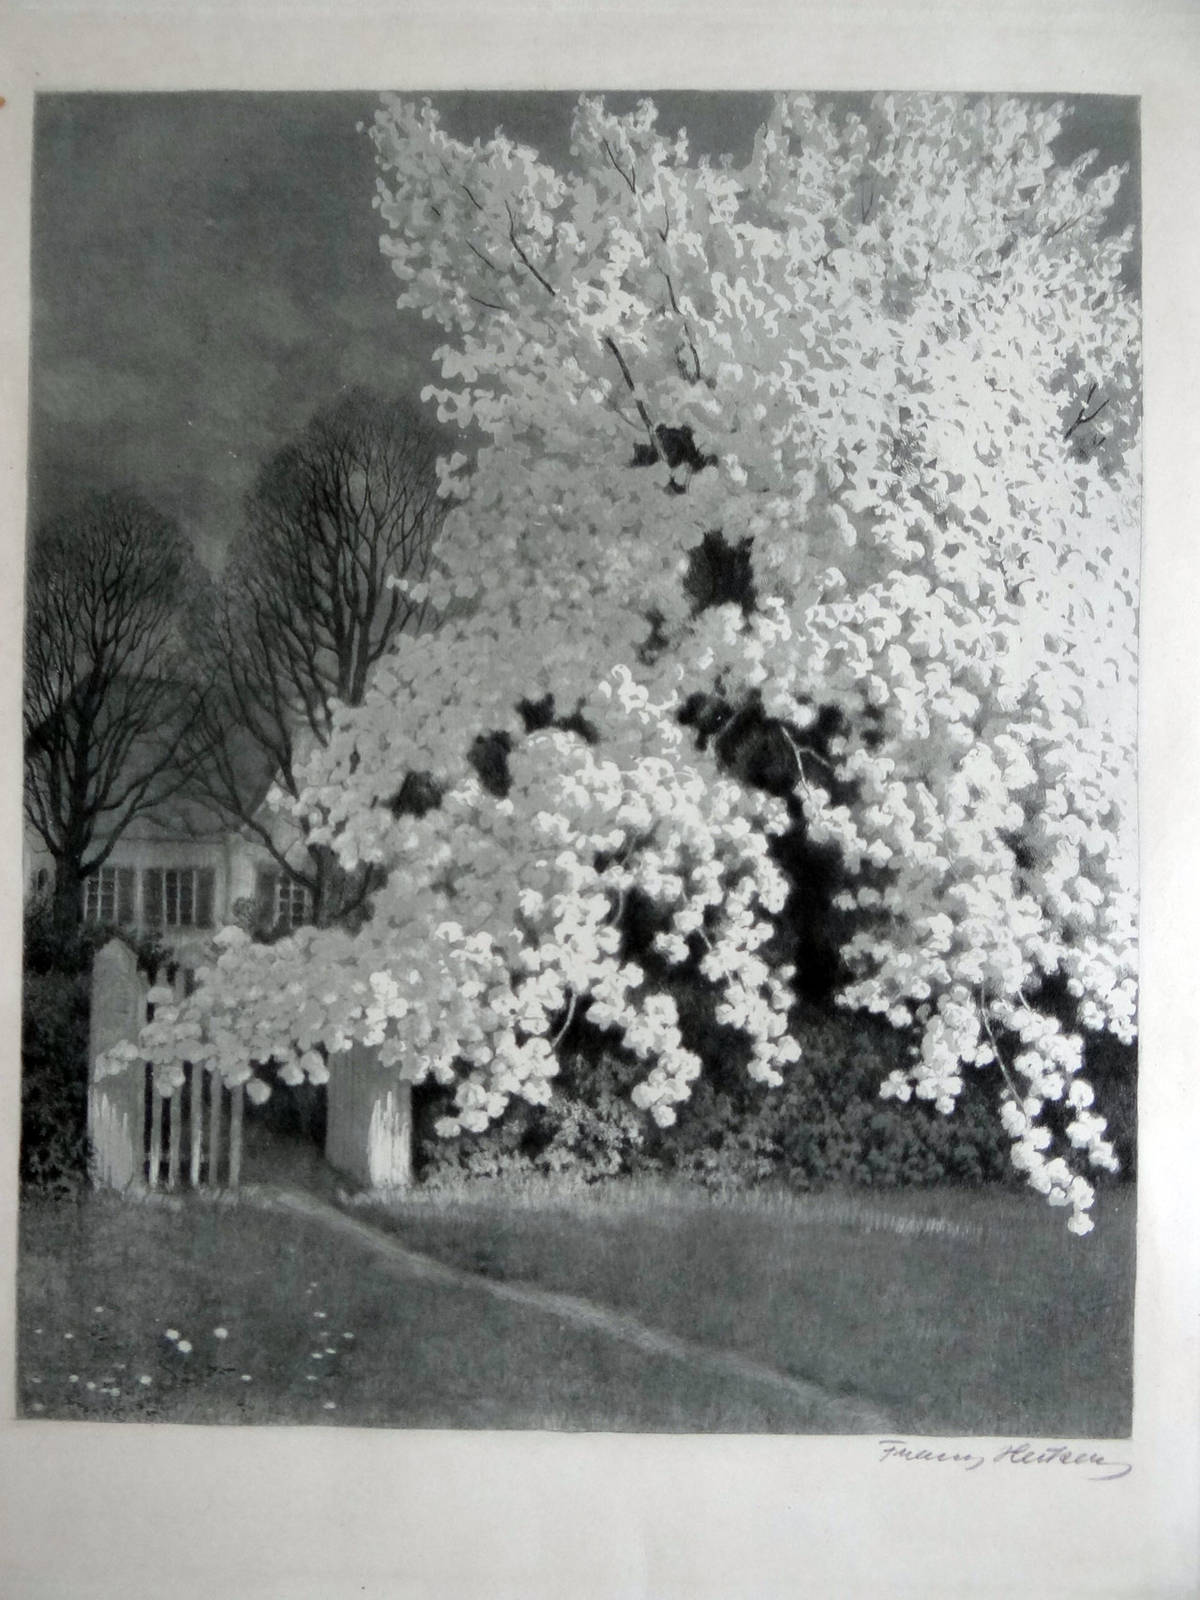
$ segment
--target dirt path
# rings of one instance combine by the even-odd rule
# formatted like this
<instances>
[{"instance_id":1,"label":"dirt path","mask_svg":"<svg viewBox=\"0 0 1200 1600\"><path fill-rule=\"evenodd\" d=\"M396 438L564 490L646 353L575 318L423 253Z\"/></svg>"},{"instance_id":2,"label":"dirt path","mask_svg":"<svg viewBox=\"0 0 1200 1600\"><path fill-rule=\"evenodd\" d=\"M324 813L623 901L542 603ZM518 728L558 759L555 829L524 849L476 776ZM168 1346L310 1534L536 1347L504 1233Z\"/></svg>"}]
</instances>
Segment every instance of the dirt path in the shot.
<instances>
[{"instance_id":1,"label":"dirt path","mask_svg":"<svg viewBox=\"0 0 1200 1600\"><path fill-rule=\"evenodd\" d=\"M314 1196L274 1187L243 1193L252 1203L305 1217L354 1242L372 1254L384 1268L409 1279L478 1292L557 1318L573 1326L595 1331L656 1356L663 1356L781 1391L810 1411L828 1433L889 1432L892 1425L886 1413L869 1402L839 1396L733 1351L721 1350L652 1328L637 1319L583 1298L516 1282L507 1282L445 1264L401 1244L394 1238Z\"/></svg>"}]
</instances>

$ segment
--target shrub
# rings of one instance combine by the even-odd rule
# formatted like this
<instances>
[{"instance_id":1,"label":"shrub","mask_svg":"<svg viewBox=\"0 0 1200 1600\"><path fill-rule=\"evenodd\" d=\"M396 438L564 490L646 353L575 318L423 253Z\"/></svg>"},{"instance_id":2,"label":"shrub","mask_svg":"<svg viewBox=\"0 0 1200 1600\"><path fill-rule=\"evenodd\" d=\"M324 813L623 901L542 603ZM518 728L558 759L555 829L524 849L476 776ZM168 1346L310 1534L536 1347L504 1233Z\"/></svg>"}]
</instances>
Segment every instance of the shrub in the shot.
<instances>
[{"instance_id":1,"label":"shrub","mask_svg":"<svg viewBox=\"0 0 1200 1600\"><path fill-rule=\"evenodd\" d=\"M902 1105L879 1098L879 1083L904 1060L905 1038L890 1027L807 1007L797 1019L796 1032L804 1053L780 1087L753 1093L738 1083L718 1090L709 1083L700 1087L662 1147L658 1158L674 1170L719 1185L778 1182L797 1190L844 1185L888 1187L942 1182L975 1183L999 1179L1008 1175L1007 1142L996 1124L994 1105L978 1080L966 1080L956 1116L945 1117L921 1100Z\"/></svg>"},{"instance_id":2,"label":"shrub","mask_svg":"<svg viewBox=\"0 0 1200 1600\"><path fill-rule=\"evenodd\" d=\"M597 1054L595 1060L578 1052L565 1065L560 1091L543 1107L516 1101L502 1120L478 1134L445 1139L433 1131L449 1100L445 1092L418 1091L415 1101L417 1127L416 1156L418 1172L426 1183L453 1176L495 1177L513 1174L557 1175L571 1173L591 1181L655 1167L643 1154L649 1123L629 1102L628 1091L637 1074L636 1067L611 1054Z\"/></svg>"},{"instance_id":3,"label":"shrub","mask_svg":"<svg viewBox=\"0 0 1200 1600\"><path fill-rule=\"evenodd\" d=\"M122 938L135 952L140 970L152 977L160 967L170 968L174 962L171 950L152 936L136 935L125 929L104 923L81 923L67 928L55 915L52 903L38 899L25 908L23 927L23 966L26 974L89 974L94 954L114 937Z\"/></svg>"},{"instance_id":4,"label":"shrub","mask_svg":"<svg viewBox=\"0 0 1200 1600\"><path fill-rule=\"evenodd\" d=\"M87 972L27 971L23 984L20 1180L24 1186L58 1195L74 1191L86 1180L88 1161L87 1128L87 1067L89 980Z\"/></svg>"},{"instance_id":5,"label":"shrub","mask_svg":"<svg viewBox=\"0 0 1200 1600\"><path fill-rule=\"evenodd\" d=\"M966 1083L958 1115L946 1118L924 1101L901 1105L879 1098L879 1083L904 1060L905 1039L888 1026L809 1005L796 1014L795 1033L804 1053L780 1087L766 1090L747 1079L738 1062L713 1063L672 1126L664 1128L634 1110L627 1097L639 1067L616 1054L579 1048L565 1064L554 1098L544 1108L517 1103L496 1127L450 1140L428 1136L439 1111L440 1095L427 1096L418 1115L418 1164L424 1178L573 1172L592 1180L628 1173L674 1173L718 1187L778 1184L797 1190L846 1185L891 1186L994 1181L1009 1176L1007 1144L981 1080Z\"/></svg>"},{"instance_id":6,"label":"shrub","mask_svg":"<svg viewBox=\"0 0 1200 1600\"><path fill-rule=\"evenodd\" d=\"M27 908L24 920L24 951L20 1176L23 1187L49 1193L71 1193L86 1181L89 1156L87 1134L88 1040L91 965L94 954L118 931L107 925L92 925L64 928L47 902L38 901ZM142 970L149 975L170 963L170 951L151 939L130 940Z\"/></svg>"}]
</instances>

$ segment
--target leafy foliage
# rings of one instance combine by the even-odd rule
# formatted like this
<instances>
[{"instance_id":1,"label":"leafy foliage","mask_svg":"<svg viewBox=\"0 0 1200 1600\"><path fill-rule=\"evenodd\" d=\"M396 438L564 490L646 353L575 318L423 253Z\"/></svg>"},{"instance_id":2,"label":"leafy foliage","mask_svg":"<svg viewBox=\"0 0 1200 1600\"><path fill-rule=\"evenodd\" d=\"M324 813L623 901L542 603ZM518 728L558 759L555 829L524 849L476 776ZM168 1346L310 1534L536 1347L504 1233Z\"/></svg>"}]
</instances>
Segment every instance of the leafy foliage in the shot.
<instances>
[{"instance_id":1,"label":"leafy foliage","mask_svg":"<svg viewBox=\"0 0 1200 1600\"><path fill-rule=\"evenodd\" d=\"M946 1119L927 1104L902 1108L879 1101L878 1084L904 1057L904 1042L885 1025L808 1008L792 1024L804 1054L779 1086L761 1091L736 1070L708 1069L672 1126L664 1130L632 1108L628 1095L637 1078L636 1062L570 1056L563 1064L555 1095L543 1108L517 1102L497 1124L449 1142L426 1137L419 1148L426 1178L572 1172L592 1180L622 1175L675 1174L723 1189L770 1184L800 1190L838 1186L891 1186L996 1181L1008 1171L1006 1142L984 1084L969 1080L958 1115ZM446 1105L444 1092L425 1109L424 1129L431 1129L434 1107Z\"/></svg>"},{"instance_id":2,"label":"leafy foliage","mask_svg":"<svg viewBox=\"0 0 1200 1600\"><path fill-rule=\"evenodd\" d=\"M147 1039L169 1074L199 1028L215 1064L235 1078L274 1054L294 1079L325 1076L356 1037L409 1077L453 1090L443 1133L479 1132L516 1101L545 1106L580 1026L638 1065L629 1100L661 1129L674 1124L706 1070L678 997L703 991L745 1077L778 1088L801 1056L790 1018L796 993L819 987L798 968L838 929L835 961L819 956L841 1006L886 1020L906 1049L882 1080L884 1096L952 1112L970 1072L988 1068L1015 1166L1085 1233L1094 1191L1080 1168L1117 1164L1082 1066L1082 1029L1131 1040L1134 1029L1133 761L1139 394L1138 316L1120 277L1130 238L1105 231L1120 174L1053 160L1063 108L919 95L878 98L869 117L839 116L805 96L781 96L744 166L690 158L685 137L661 134L650 102L622 118L585 96L574 114L572 171L561 174L503 135L466 147L441 128L434 110L389 97L374 124L385 248L406 306L444 328L438 413L484 442L440 465L450 511L428 582L437 635L400 638L306 768L294 813L312 843L388 872L358 933L307 930L262 950L235 936L191 1004ZM566 716L533 726L521 709L549 698ZM818 904L805 864L821 863L833 902ZM419 777L429 807L392 804ZM1069 1016L1041 999L1051 980L1069 1000Z\"/></svg>"},{"instance_id":3,"label":"leafy foliage","mask_svg":"<svg viewBox=\"0 0 1200 1600\"><path fill-rule=\"evenodd\" d=\"M925 1185L945 1181L972 1183L1003 1178L1007 1167L1006 1143L987 1086L968 1079L955 1117L943 1117L927 1103L902 1108L878 1099L878 1084L905 1059L904 1041L878 1023L810 1013L798 1027L804 1057L780 1086L749 1099L740 1083L721 1090L703 1083L680 1118L679 1129L663 1152L673 1169L717 1184L778 1182L799 1190L832 1186L877 1186Z\"/></svg>"}]
</instances>

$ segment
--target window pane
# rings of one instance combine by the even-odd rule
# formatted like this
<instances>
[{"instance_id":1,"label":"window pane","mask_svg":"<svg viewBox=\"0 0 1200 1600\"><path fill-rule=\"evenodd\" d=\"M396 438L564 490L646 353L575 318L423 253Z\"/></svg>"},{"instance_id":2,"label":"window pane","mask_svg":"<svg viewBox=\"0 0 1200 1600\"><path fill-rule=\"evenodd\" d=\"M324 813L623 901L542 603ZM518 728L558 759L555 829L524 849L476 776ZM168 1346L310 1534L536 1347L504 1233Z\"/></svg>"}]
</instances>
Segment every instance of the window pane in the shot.
<instances>
[{"instance_id":1,"label":"window pane","mask_svg":"<svg viewBox=\"0 0 1200 1600\"><path fill-rule=\"evenodd\" d=\"M194 925L194 883L195 873L191 868L179 871L179 925L190 926Z\"/></svg>"},{"instance_id":2,"label":"window pane","mask_svg":"<svg viewBox=\"0 0 1200 1600\"><path fill-rule=\"evenodd\" d=\"M197 873L197 901L196 922L197 926L207 928L213 926L214 914L214 898L215 876L213 869L200 869Z\"/></svg>"},{"instance_id":3,"label":"window pane","mask_svg":"<svg viewBox=\"0 0 1200 1600\"><path fill-rule=\"evenodd\" d=\"M300 926L307 920L310 900L309 893L304 886L281 874L277 880L275 920L288 929Z\"/></svg>"},{"instance_id":4,"label":"window pane","mask_svg":"<svg viewBox=\"0 0 1200 1600\"><path fill-rule=\"evenodd\" d=\"M257 874L256 891L256 915L260 922L269 924L275 920L276 910L277 875L268 870L260 869Z\"/></svg>"},{"instance_id":5,"label":"window pane","mask_svg":"<svg viewBox=\"0 0 1200 1600\"><path fill-rule=\"evenodd\" d=\"M148 925L159 926L163 923L164 905L164 874L162 869L146 869L143 875L143 914Z\"/></svg>"},{"instance_id":6,"label":"window pane","mask_svg":"<svg viewBox=\"0 0 1200 1600\"><path fill-rule=\"evenodd\" d=\"M179 914L179 874L177 869L169 869L164 872L164 901L165 923L169 926L178 926Z\"/></svg>"},{"instance_id":7,"label":"window pane","mask_svg":"<svg viewBox=\"0 0 1200 1600\"><path fill-rule=\"evenodd\" d=\"M134 902L135 880L134 868L129 867L117 868L117 920L120 925L127 925L135 921L135 909Z\"/></svg>"}]
</instances>

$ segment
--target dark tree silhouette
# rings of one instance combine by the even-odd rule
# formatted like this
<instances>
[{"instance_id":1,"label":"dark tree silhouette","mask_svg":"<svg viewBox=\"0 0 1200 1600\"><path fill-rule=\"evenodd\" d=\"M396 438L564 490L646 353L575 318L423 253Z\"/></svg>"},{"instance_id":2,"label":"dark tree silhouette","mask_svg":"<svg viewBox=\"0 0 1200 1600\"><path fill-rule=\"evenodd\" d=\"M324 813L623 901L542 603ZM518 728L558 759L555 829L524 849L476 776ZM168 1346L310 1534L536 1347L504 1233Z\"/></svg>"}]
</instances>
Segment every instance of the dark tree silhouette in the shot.
<instances>
[{"instance_id":1,"label":"dark tree silhouette","mask_svg":"<svg viewBox=\"0 0 1200 1600\"><path fill-rule=\"evenodd\" d=\"M67 928L77 926L82 916L82 884L105 862L130 821L172 796L187 783L198 743L185 753L179 733L196 715L201 698L181 644L179 621L185 602L194 602L203 587L203 573L178 528L133 491L89 495L73 509L37 528L31 541L24 657L24 812L55 862L54 916Z\"/></svg>"},{"instance_id":2,"label":"dark tree silhouette","mask_svg":"<svg viewBox=\"0 0 1200 1600\"><path fill-rule=\"evenodd\" d=\"M294 797L299 791L298 767L311 742L327 743L336 704L361 704L371 669L401 630L421 625L425 604L389 583L393 576L419 580L426 572L440 517L436 469L439 440L426 421L408 405L355 389L318 414L301 434L266 463L247 501L245 523L234 542L212 611L202 627L214 688L196 737L210 750L201 767L203 793L231 822L247 830L269 850L281 872L310 892L315 921L327 923L351 917L369 889L369 875L342 873L329 849L309 846L298 863L263 812L264 776Z\"/></svg>"}]
</instances>

